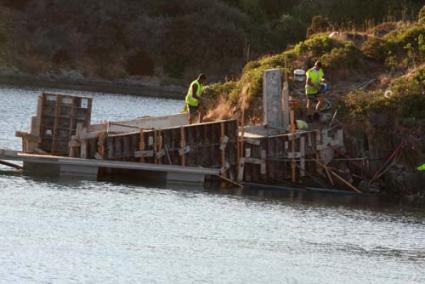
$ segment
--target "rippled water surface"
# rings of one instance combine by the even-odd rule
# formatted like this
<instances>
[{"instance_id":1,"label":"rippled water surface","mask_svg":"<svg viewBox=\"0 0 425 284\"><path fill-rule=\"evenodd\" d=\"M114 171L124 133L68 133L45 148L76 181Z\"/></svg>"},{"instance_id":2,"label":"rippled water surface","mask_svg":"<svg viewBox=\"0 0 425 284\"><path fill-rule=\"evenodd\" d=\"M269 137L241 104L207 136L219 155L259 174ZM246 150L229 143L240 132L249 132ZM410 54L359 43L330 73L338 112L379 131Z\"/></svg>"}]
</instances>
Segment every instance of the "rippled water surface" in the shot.
<instances>
[{"instance_id":1,"label":"rippled water surface","mask_svg":"<svg viewBox=\"0 0 425 284\"><path fill-rule=\"evenodd\" d=\"M242 197L211 194L188 190L147 188L142 186L89 182L66 183L25 177L1 167L0 178L0 282L5 283L279 283L425 283L425 214L418 210L405 211L400 209L367 210L345 206L289 201L258 201ZM181 105L180 101L100 94L87 94L94 97L93 120L124 119L137 116L162 114L179 112ZM14 131L29 127L30 116L34 113L38 91L0 88L0 148L20 149L20 141L14 137Z\"/></svg>"}]
</instances>

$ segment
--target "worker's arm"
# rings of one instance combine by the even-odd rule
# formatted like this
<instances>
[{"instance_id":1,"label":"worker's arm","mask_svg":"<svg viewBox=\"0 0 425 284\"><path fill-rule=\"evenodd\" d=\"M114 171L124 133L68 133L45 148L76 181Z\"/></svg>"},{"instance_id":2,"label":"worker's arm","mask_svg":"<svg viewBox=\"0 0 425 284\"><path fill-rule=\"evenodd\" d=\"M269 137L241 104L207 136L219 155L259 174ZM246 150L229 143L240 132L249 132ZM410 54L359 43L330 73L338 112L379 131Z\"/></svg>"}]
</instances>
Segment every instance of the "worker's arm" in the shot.
<instances>
[{"instance_id":1,"label":"worker's arm","mask_svg":"<svg viewBox=\"0 0 425 284\"><path fill-rule=\"evenodd\" d=\"M311 79L312 78L307 77L307 82L306 82L308 86L315 88L317 90L319 89L320 85L321 84L314 84Z\"/></svg>"},{"instance_id":2,"label":"worker's arm","mask_svg":"<svg viewBox=\"0 0 425 284\"><path fill-rule=\"evenodd\" d=\"M193 84L192 89L192 95L194 98L199 100L200 99L197 95L197 88L198 88L197 84Z\"/></svg>"},{"instance_id":3,"label":"worker's arm","mask_svg":"<svg viewBox=\"0 0 425 284\"><path fill-rule=\"evenodd\" d=\"M307 77L307 82L306 82L308 86L315 87L315 86L312 81L311 78Z\"/></svg>"}]
</instances>

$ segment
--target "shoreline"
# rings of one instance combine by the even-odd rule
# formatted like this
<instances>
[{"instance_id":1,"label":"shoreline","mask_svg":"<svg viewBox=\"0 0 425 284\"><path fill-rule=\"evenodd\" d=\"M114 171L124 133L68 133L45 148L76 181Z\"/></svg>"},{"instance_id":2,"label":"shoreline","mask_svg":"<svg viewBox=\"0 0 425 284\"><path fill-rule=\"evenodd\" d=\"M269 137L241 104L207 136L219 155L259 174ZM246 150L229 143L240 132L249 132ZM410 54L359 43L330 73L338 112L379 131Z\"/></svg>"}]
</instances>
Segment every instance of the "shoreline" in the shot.
<instances>
[{"instance_id":1,"label":"shoreline","mask_svg":"<svg viewBox=\"0 0 425 284\"><path fill-rule=\"evenodd\" d=\"M184 99L184 93L180 87L165 87L142 85L120 82L93 80L89 80L55 79L39 78L30 76L4 75L0 75L0 85L4 85L16 87L23 87L46 88L93 92L132 95L137 96L152 97L170 99Z\"/></svg>"}]
</instances>

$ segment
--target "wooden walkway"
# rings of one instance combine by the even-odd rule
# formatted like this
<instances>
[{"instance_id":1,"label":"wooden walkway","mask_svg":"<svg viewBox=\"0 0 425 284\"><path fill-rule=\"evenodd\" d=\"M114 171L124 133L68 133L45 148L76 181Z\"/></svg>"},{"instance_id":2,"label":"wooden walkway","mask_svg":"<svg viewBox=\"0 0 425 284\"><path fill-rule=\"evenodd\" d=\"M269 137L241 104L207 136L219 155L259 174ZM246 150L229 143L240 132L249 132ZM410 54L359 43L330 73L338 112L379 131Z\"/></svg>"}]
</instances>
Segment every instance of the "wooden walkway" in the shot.
<instances>
[{"instance_id":1,"label":"wooden walkway","mask_svg":"<svg viewBox=\"0 0 425 284\"><path fill-rule=\"evenodd\" d=\"M187 167L172 165L166 165L119 161L99 160L74 158L58 156L28 154L15 151L0 149L0 160L11 161L22 161L24 164L24 169L29 175L33 171L45 170L60 176L77 177L92 179L97 179L100 168L108 169L131 170L166 174L166 181L172 181L195 183L203 183L206 176L220 176L220 169L210 169L198 167Z\"/></svg>"}]
</instances>

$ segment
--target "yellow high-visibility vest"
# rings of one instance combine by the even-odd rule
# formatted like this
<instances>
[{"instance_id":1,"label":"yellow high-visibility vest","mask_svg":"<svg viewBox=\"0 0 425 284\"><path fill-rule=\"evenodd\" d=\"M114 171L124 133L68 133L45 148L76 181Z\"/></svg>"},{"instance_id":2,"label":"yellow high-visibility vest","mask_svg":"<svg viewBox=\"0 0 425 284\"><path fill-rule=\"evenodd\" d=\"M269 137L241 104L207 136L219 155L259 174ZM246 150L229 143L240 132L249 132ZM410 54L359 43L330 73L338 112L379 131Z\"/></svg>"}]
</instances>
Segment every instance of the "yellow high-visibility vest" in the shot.
<instances>
[{"instance_id":1,"label":"yellow high-visibility vest","mask_svg":"<svg viewBox=\"0 0 425 284\"><path fill-rule=\"evenodd\" d=\"M296 125L298 129L308 129L309 127L308 123L302 120L296 120Z\"/></svg>"},{"instance_id":2,"label":"yellow high-visibility vest","mask_svg":"<svg viewBox=\"0 0 425 284\"><path fill-rule=\"evenodd\" d=\"M419 171L425 171L425 164L423 164L416 169Z\"/></svg>"},{"instance_id":3,"label":"yellow high-visibility vest","mask_svg":"<svg viewBox=\"0 0 425 284\"><path fill-rule=\"evenodd\" d=\"M186 104L193 107L197 107L199 105L199 101L193 95L193 86L196 85L197 87L196 95L197 97L201 97L203 90L203 88L201 84L197 79L190 84L185 100Z\"/></svg>"},{"instance_id":4,"label":"yellow high-visibility vest","mask_svg":"<svg viewBox=\"0 0 425 284\"><path fill-rule=\"evenodd\" d=\"M317 94L319 91L320 86L319 88L321 82L324 77L324 73L322 68L318 70L314 69L316 68L311 68L306 72L306 76L307 80L310 79L313 85L318 86L317 88L309 85L309 84L306 83L305 90L306 88L306 93L307 95L312 94Z\"/></svg>"}]
</instances>

